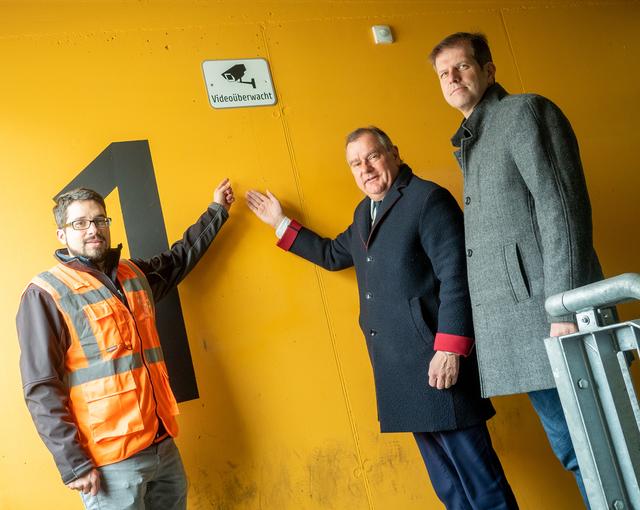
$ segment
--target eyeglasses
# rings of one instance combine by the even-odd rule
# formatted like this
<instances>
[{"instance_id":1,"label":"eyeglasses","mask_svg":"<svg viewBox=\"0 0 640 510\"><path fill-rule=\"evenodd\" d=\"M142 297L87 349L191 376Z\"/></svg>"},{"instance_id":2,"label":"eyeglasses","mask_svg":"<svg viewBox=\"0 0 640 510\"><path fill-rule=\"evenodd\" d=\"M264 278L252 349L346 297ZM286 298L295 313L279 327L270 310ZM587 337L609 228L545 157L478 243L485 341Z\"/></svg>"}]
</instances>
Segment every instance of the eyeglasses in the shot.
<instances>
[{"instance_id":1,"label":"eyeglasses","mask_svg":"<svg viewBox=\"0 0 640 510\"><path fill-rule=\"evenodd\" d=\"M62 226L65 227L71 226L75 230L88 230L92 222L95 225L97 229L103 229L108 227L111 223L112 219L107 217L99 217L92 220L86 219L82 219L74 220Z\"/></svg>"}]
</instances>

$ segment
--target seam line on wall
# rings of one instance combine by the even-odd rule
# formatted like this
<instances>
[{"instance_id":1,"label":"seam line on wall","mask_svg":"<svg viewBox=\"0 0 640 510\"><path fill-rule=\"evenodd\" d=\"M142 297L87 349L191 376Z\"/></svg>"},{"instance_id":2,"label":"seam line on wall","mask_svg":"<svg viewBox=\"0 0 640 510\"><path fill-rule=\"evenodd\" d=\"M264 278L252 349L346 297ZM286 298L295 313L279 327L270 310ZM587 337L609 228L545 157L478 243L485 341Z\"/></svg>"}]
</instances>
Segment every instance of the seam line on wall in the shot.
<instances>
[{"instance_id":1,"label":"seam line on wall","mask_svg":"<svg viewBox=\"0 0 640 510\"><path fill-rule=\"evenodd\" d=\"M504 14L503 8L500 8L499 11L501 22L505 35L509 49L520 85L522 93L525 93L524 85L522 77L517 61L511 38L509 32Z\"/></svg>"},{"instance_id":2,"label":"seam line on wall","mask_svg":"<svg viewBox=\"0 0 640 510\"><path fill-rule=\"evenodd\" d=\"M369 510L374 510L373 499L365 465L361 450L359 437L351 404L338 349L336 336L329 310L327 294L323 279L319 267L314 264L314 270L320 292L323 310L331 343L331 347L347 414L356 453L359 471L362 475ZM281 103L278 101L277 106L280 113L280 119L291 164L292 171L304 221L307 217L304 204L304 197L290 131ZM271 63L270 53L264 25L260 23L260 32L263 42L267 59Z\"/></svg>"}]
</instances>

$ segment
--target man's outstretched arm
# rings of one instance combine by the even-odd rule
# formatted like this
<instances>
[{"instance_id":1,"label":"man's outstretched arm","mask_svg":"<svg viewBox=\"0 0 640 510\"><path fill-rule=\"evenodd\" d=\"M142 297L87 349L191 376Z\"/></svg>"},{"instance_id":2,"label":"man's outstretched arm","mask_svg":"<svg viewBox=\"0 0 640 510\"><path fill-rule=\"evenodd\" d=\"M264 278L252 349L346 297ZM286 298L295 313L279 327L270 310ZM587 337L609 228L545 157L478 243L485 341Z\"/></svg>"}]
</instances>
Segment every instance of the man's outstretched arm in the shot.
<instances>
[{"instance_id":1,"label":"man's outstretched arm","mask_svg":"<svg viewBox=\"0 0 640 510\"><path fill-rule=\"evenodd\" d=\"M182 281L195 266L205 253L228 218L230 209L235 199L229 178L222 181L214 190L214 200L196 222L186 230L181 240L173 244L170 249L149 259L133 259L134 263L145 273L153 292L155 301L159 301Z\"/></svg>"},{"instance_id":2,"label":"man's outstretched arm","mask_svg":"<svg viewBox=\"0 0 640 510\"><path fill-rule=\"evenodd\" d=\"M285 215L277 198L267 190L265 195L252 189L246 193L247 205L252 212L265 223L276 229L276 234L279 239L278 246L328 270L335 271L353 266L353 260L350 250L351 227L334 239L324 238L303 226L295 220L291 220Z\"/></svg>"}]
</instances>

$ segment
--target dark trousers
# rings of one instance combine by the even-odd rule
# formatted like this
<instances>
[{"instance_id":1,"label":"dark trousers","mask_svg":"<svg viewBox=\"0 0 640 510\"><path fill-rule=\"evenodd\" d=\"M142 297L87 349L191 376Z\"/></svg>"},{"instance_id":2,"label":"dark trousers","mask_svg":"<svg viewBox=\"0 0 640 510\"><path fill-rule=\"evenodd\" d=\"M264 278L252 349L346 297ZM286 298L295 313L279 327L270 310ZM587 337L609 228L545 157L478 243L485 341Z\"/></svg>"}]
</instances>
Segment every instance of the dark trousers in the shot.
<instances>
[{"instance_id":1,"label":"dark trousers","mask_svg":"<svg viewBox=\"0 0 640 510\"><path fill-rule=\"evenodd\" d=\"M426 466L434 489L438 497L445 505L448 510L513 510L519 508L492 444L486 424L479 425L460 430L439 432L416 432L414 435Z\"/></svg>"}]
</instances>

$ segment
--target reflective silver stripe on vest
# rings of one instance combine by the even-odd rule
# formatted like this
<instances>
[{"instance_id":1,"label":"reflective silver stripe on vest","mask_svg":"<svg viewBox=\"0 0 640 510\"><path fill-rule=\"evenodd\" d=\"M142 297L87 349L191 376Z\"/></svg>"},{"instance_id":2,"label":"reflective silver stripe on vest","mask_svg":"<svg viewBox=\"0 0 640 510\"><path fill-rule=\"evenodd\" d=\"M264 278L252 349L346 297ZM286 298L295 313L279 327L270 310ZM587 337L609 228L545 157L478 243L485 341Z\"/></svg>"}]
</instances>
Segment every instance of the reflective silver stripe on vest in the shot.
<instances>
[{"instance_id":1,"label":"reflective silver stripe on vest","mask_svg":"<svg viewBox=\"0 0 640 510\"><path fill-rule=\"evenodd\" d=\"M145 359L150 363L155 363L164 361L163 353L161 347L153 347L155 348L145 349Z\"/></svg>"},{"instance_id":2,"label":"reflective silver stripe on vest","mask_svg":"<svg viewBox=\"0 0 640 510\"><path fill-rule=\"evenodd\" d=\"M70 387L75 386L106 377L112 376L118 374L142 367L142 360L139 353L132 353L131 355L112 359L93 364L90 367L78 369L68 374L69 382ZM163 355L160 347L145 349L145 357L148 364L155 363L163 362Z\"/></svg>"},{"instance_id":3,"label":"reflective silver stripe on vest","mask_svg":"<svg viewBox=\"0 0 640 510\"><path fill-rule=\"evenodd\" d=\"M74 293L70 288L53 274L47 271L37 275L43 280L49 284L56 290L60 297L59 303L61 307L70 317L77 334L85 356L89 364L99 363L101 359L101 352L90 323L85 314L83 309L86 304L96 304L104 301L103 295L97 290L91 290L81 294Z\"/></svg>"},{"instance_id":4,"label":"reflective silver stripe on vest","mask_svg":"<svg viewBox=\"0 0 640 510\"><path fill-rule=\"evenodd\" d=\"M142 291L146 291L146 290L138 278L132 278L134 279L129 279L124 281L122 284L124 289L129 292Z\"/></svg>"},{"instance_id":5,"label":"reflective silver stripe on vest","mask_svg":"<svg viewBox=\"0 0 640 510\"><path fill-rule=\"evenodd\" d=\"M127 280L123 282L123 288L128 291L135 291L144 290L146 293L152 309L156 308L155 307L154 299L152 290L144 273L133 263L126 259L121 259L121 264L124 264L136 274L137 278Z\"/></svg>"},{"instance_id":6,"label":"reflective silver stripe on vest","mask_svg":"<svg viewBox=\"0 0 640 510\"><path fill-rule=\"evenodd\" d=\"M134 263L127 259L121 259L120 263L127 266L132 271L136 274L136 278L125 280L122 284L126 291L137 291L142 290L146 292L151 309L155 312L155 304L152 290L145 275ZM149 363L155 363L164 361L164 358L161 346L150 348L144 350L145 360Z\"/></svg>"},{"instance_id":7,"label":"reflective silver stripe on vest","mask_svg":"<svg viewBox=\"0 0 640 510\"><path fill-rule=\"evenodd\" d=\"M142 367L142 361L139 353L133 353L130 355L99 362L85 368L81 368L74 371L69 374L69 383L71 387L83 384L88 382L126 372L138 368Z\"/></svg>"}]
</instances>

